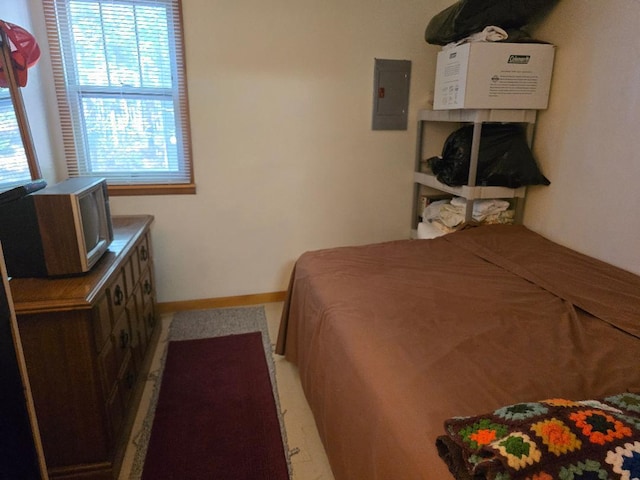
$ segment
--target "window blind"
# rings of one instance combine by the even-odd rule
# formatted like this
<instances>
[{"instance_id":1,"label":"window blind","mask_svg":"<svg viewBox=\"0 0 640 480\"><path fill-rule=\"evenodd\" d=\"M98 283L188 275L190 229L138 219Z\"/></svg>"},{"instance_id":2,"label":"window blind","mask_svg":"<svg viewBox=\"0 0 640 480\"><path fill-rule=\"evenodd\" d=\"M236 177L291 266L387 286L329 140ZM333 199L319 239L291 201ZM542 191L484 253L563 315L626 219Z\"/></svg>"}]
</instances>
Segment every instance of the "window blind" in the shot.
<instances>
[{"instance_id":1,"label":"window blind","mask_svg":"<svg viewBox=\"0 0 640 480\"><path fill-rule=\"evenodd\" d=\"M138 185L193 184L193 180L180 6L179 0L43 0L67 165L70 176L99 176L107 178L109 185Z\"/></svg>"}]
</instances>

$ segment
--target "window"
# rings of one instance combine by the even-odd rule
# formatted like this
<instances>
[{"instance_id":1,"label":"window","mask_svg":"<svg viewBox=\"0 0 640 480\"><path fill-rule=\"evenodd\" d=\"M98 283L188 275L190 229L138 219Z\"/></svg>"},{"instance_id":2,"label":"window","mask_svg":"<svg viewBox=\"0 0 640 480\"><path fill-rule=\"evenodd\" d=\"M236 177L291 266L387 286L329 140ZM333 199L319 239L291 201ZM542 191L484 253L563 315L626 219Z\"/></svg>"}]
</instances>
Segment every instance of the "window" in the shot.
<instances>
[{"instance_id":1,"label":"window","mask_svg":"<svg viewBox=\"0 0 640 480\"><path fill-rule=\"evenodd\" d=\"M0 88L0 191L4 191L16 186L24 184L31 181L31 176L25 150L23 144L9 89L7 88Z\"/></svg>"},{"instance_id":2,"label":"window","mask_svg":"<svg viewBox=\"0 0 640 480\"><path fill-rule=\"evenodd\" d=\"M112 194L172 193L191 193L195 192L192 168L180 9L180 0L43 0L67 165L70 176L98 176L107 178Z\"/></svg>"}]
</instances>

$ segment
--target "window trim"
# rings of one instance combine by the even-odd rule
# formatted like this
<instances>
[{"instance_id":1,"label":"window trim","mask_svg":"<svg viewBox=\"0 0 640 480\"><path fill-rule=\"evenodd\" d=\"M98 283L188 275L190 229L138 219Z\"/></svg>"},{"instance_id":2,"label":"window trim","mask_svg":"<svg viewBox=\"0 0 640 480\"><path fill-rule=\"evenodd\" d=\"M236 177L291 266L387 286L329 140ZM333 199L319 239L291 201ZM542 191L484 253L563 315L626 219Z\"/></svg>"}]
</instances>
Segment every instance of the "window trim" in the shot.
<instances>
[{"instance_id":1,"label":"window trim","mask_svg":"<svg viewBox=\"0 0 640 480\"><path fill-rule=\"evenodd\" d=\"M147 184L125 185L108 185L108 191L110 196L131 196L154 195L168 195L191 194L196 194L196 186L192 179L191 183L171 184Z\"/></svg>"},{"instance_id":2,"label":"window trim","mask_svg":"<svg viewBox=\"0 0 640 480\"><path fill-rule=\"evenodd\" d=\"M165 4L175 14L171 16L171 32L174 40L170 45L170 49L174 56L173 61L177 78L172 88L178 94L174 96L175 116L180 138L182 162L187 181L172 183L110 183L107 176L109 194L113 196L196 194L191 136L190 117L187 86L183 20L181 0L157 0L156 4ZM84 139L75 139L73 112L69 102L77 100L69 98L74 87L69 88L66 83L58 26L56 8L65 8L70 0L43 0L43 6L58 105L64 150L69 176L80 176L80 160L76 150L78 142L84 143ZM150 0L143 0L139 3L148 4ZM88 173L88 175L99 176L99 172L95 174ZM133 2L137 0L129 0L125 3Z\"/></svg>"}]
</instances>

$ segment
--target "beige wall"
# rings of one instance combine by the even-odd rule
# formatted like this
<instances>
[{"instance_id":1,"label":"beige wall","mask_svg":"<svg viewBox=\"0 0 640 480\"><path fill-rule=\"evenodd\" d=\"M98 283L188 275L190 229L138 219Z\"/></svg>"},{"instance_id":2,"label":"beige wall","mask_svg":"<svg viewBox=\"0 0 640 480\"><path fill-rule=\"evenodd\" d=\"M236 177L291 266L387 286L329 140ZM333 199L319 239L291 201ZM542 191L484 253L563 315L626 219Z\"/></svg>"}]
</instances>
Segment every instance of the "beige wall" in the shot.
<instances>
[{"instance_id":1,"label":"beige wall","mask_svg":"<svg viewBox=\"0 0 640 480\"><path fill-rule=\"evenodd\" d=\"M197 196L112 197L113 214L152 213L156 219L153 229L159 301L168 301L229 296L284 290L294 260L305 250L341 245L376 242L408 236L416 110L425 106L437 49L421 40L427 21L449 1L339 0L242 0L182 0ZM371 131L373 71L375 57L413 60L410 124L409 131ZM28 0L35 18L40 14L38 1Z\"/></svg>"},{"instance_id":2,"label":"beige wall","mask_svg":"<svg viewBox=\"0 0 640 480\"><path fill-rule=\"evenodd\" d=\"M426 45L422 35L429 19L453 1L333 0L318 2L311 0L183 0L197 195L112 198L114 214L150 213L156 216L153 233L160 302L219 297L284 290L293 261L305 250L406 238L409 230L416 111L425 107L433 84L437 47ZM635 213L631 188L640 168L636 153L640 87L636 25L640 24L639 0L562 0L538 28L538 37L558 45L550 108L539 116L535 153L552 186L532 188L525 214L526 225L560 242L640 273L640 257L632 241L640 235L640 216ZM413 60L409 130L397 132L370 131L373 63L375 57ZM49 130L54 153L46 157L52 163L61 162L55 119L30 115ZM9 0L11 4L28 2L36 32L42 24L39 0ZM51 99L46 83L47 59L38 67L46 78L39 90Z\"/></svg>"},{"instance_id":3,"label":"beige wall","mask_svg":"<svg viewBox=\"0 0 640 480\"><path fill-rule=\"evenodd\" d=\"M305 249L396 239L407 234L414 129L398 132L371 132L370 125L374 57L413 60L412 116L428 81L428 47L419 40L432 9L422 1L405 2L358 0L298 1L274 0L183 0L183 8L197 196L114 199L114 212L153 212L156 216L154 235L160 301L228 296L284 290L294 261Z\"/></svg>"},{"instance_id":4,"label":"beige wall","mask_svg":"<svg viewBox=\"0 0 640 480\"><path fill-rule=\"evenodd\" d=\"M525 212L525 224L548 237L583 252L640 274L640 214L635 203L640 177L640 37L637 32L640 21L640 2L636 0L561 0L536 31L538 37L553 43L557 46L549 109L540 113L534 150L544 172L552 182L551 186L531 189Z\"/></svg>"}]
</instances>

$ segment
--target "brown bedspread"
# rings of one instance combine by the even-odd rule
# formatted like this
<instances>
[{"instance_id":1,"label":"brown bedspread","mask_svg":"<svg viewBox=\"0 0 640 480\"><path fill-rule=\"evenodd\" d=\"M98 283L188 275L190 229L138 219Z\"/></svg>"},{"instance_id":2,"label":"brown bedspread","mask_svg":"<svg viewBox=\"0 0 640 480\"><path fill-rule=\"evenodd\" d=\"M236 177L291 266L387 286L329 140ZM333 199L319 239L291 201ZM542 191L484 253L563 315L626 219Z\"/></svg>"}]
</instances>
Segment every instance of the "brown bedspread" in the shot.
<instances>
[{"instance_id":1,"label":"brown bedspread","mask_svg":"<svg viewBox=\"0 0 640 480\"><path fill-rule=\"evenodd\" d=\"M552 397L595 398L640 388L640 277L577 253L553 243L523 227L495 225L469 229L431 240L408 240L363 246L338 248L306 253L296 262L286 302L276 351L298 365L301 380L337 480L452 479L435 446L436 437L442 435L444 419L459 415L473 415L506 405Z\"/></svg>"}]
</instances>

